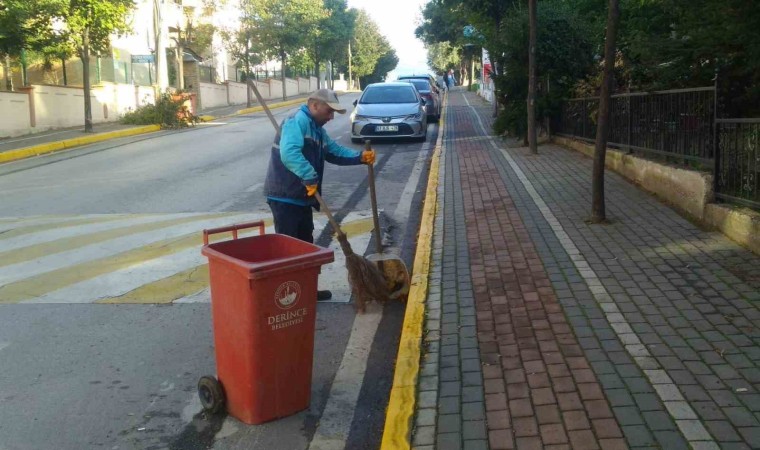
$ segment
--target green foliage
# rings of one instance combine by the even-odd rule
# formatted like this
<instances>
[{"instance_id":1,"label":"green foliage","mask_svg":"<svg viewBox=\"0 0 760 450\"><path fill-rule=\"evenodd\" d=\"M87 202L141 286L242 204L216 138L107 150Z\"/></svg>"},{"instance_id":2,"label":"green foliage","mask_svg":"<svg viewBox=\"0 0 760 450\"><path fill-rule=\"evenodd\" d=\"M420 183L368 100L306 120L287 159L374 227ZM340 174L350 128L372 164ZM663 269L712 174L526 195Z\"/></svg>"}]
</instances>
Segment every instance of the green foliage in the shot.
<instances>
[{"instance_id":1,"label":"green foliage","mask_svg":"<svg viewBox=\"0 0 760 450\"><path fill-rule=\"evenodd\" d=\"M129 14L135 5L131 0L57 0L58 7L54 13L54 19L58 19L64 22L65 26L56 33L55 39L58 43L57 49L58 53L78 54L81 58L86 51L94 53L106 54L110 53L110 38L112 34L125 34L131 32L131 27L127 21Z\"/></svg>"},{"instance_id":2,"label":"green foliage","mask_svg":"<svg viewBox=\"0 0 760 450\"><path fill-rule=\"evenodd\" d=\"M315 65L325 60L336 61L346 61L346 47L354 33L357 14L357 10L347 8L346 0L323 0L328 15L321 20L315 31L313 42L308 47L310 56Z\"/></svg>"},{"instance_id":3,"label":"green foliage","mask_svg":"<svg viewBox=\"0 0 760 450\"><path fill-rule=\"evenodd\" d=\"M555 0L538 2L537 20L540 25L537 35L537 77L545 87L537 95L536 114L537 119L548 117L555 113L560 99L565 98L570 94L577 80L586 77L593 67L593 56L594 47L589 35L589 23L583 20L571 6L564 2ZM527 128L526 105L528 81L527 67L528 63L528 9L520 9L506 18L502 24L502 33L496 46L504 50L500 73L493 77L504 109L493 127L499 133L509 133L516 136L523 136ZM546 93L546 80L550 81L550 92Z\"/></svg>"},{"instance_id":4,"label":"green foliage","mask_svg":"<svg viewBox=\"0 0 760 450\"><path fill-rule=\"evenodd\" d=\"M440 42L426 45L428 53L427 61L429 66L437 73L444 73L448 71L448 69L459 65L461 59L456 47L455 47L448 42Z\"/></svg>"},{"instance_id":5,"label":"green foliage","mask_svg":"<svg viewBox=\"0 0 760 450\"><path fill-rule=\"evenodd\" d=\"M186 121L180 120L180 113L186 100L183 99L181 93L172 93L167 90L157 98L155 104L146 104L124 114L120 121L124 124L139 125L159 125L163 128L176 128L189 125ZM197 121L197 118L191 117L192 121Z\"/></svg>"},{"instance_id":6,"label":"green foliage","mask_svg":"<svg viewBox=\"0 0 760 450\"><path fill-rule=\"evenodd\" d=\"M360 79L362 87L368 84L384 81L388 72L392 71L398 64L399 60L394 50L390 49L378 59L373 73Z\"/></svg>"}]
</instances>

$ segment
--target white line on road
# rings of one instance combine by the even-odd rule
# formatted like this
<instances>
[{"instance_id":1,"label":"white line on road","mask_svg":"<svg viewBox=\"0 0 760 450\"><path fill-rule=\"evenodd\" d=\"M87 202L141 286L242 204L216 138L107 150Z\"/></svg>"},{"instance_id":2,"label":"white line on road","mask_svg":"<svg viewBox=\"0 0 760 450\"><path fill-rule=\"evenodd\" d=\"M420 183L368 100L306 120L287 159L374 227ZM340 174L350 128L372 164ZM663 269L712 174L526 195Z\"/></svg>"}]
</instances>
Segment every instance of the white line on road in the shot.
<instances>
[{"instance_id":1,"label":"white line on road","mask_svg":"<svg viewBox=\"0 0 760 450\"><path fill-rule=\"evenodd\" d=\"M4 342L0 341L0 351L2 351L2 350L10 345L10 342Z\"/></svg>"},{"instance_id":2,"label":"white line on road","mask_svg":"<svg viewBox=\"0 0 760 450\"><path fill-rule=\"evenodd\" d=\"M356 405L364 379L369 354L383 311L382 304L373 303L368 305L366 313L356 315L350 337L340 366L333 381L327 403L309 447L310 450L341 450L345 448L353 419Z\"/></svg>"}]
</instances>

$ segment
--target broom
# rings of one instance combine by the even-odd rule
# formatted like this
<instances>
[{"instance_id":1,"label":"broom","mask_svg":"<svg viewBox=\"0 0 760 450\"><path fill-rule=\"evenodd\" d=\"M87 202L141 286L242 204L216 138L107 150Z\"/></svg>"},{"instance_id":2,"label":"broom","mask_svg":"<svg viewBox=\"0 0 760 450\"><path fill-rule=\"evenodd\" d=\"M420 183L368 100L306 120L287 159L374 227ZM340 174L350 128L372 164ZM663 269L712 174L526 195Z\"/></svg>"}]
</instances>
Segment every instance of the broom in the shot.
<instances>
[{"instance_id":1,"label":"broom","mask_svg":"<svg viewBox=\"0 0 760 450\"><path fill-rule=\"evenodd\" d=\"M376 264L354 253L346 236L341 229L318 191L315 196L326 215L337 236L338 241L345 256L349 284L356 301L356 307L359 312L365 312L366 303L373 300L380 302L386 301L391 297L384 277Z\"/></svg>"},{"instance_id":2,"label":"broom","mask_svg":"<svg viewBox=\"0 0 760 450\"><path fill-rule=\"evenodd\" d=\"M354 253L346 236L342 231L320 194L316 191L315 196L321 208L325 213L337 236L340 245L345 257L349 284L353 295L356 300L356 309L360 312L365 312L366 303L370 301L385 301L389 299L390 295L383 275L374 263ZM280 131L279 125L261 96L255 84L248 80L248 85L253 91L257 99L272 123L276 131Z\"/></svg>"}]
</instances>

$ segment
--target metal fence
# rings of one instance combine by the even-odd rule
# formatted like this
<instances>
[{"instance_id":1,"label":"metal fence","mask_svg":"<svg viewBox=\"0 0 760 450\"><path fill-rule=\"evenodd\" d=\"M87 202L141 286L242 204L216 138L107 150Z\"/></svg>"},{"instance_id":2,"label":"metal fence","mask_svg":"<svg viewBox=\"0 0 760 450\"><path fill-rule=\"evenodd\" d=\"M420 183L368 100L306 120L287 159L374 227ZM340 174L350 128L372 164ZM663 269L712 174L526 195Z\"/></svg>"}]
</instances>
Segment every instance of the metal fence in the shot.
<instances>
[{"instance_id":1,"label":"metal fence","mask_svg":"<svg viewBox=\"0 0 760 450\"><path fill-rule=\"evenodd\" d=\"M620 94L612 96L608 145L632 152L659 155L682 161L695 161L713 169L714 179L714 191L716 198L760 210L760 119L720 119L716 117L716 87L703 87L643 93ZM562 104L560 112L553 125L554 134L594 142L596 135L596 122L599 101L598 96L568 100Z\"/></svg>"},{"instance_id":2,"label":"metal fence","mask_svg":"<svg viewBox=\"0 0 760 450\"><path fill-rule=\"evenodd\" d=\"M715 196L720 199L750 207L760 209L760 118L756 119L716 119L717 139L717 156L715 160Z\"/></svg>"},{"instance_id":3,"label":"metal fence","mask_svg":"<svg viewBox=\"0 0 760 450\"><path fill-rule=\"evenodd\" d=\"M707 163L711 163L713 156L713 127L715 100L714 87L636 93L620 94L612 96L608 145L635 152L658 154ZM555 134L587 140L594 141L596 136L596 120L599 101L598 96L569 100L563 104L560 115L554 126Z\"/></svg>"}]
</instances>

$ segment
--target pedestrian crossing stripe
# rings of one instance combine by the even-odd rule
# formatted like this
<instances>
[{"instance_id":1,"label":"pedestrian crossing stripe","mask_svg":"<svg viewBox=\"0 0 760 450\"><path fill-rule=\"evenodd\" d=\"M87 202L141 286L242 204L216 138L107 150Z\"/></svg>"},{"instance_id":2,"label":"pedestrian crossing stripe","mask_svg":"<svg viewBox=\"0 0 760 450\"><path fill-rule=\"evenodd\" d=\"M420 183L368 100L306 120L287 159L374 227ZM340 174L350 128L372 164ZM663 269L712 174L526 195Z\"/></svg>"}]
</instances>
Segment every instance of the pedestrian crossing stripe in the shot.
<instances>
[{"instance_id":1,"label":"pedestrian crossing stripe","mask_svg":"<svg viewBox=\"0 0 760 450\"><path fill-rule=\"evenodd\" d=\"M6 233L0 232L0 304L17 303L164 303L196 301L208 301L208 270L205 257L200 254L202 229L264 219L268 232L273 232L270 216L233 213L197 214L100 215L81 218L62 217L57 226L54 218L29 217L2 220ZM335 252L335 262L323 268L319 288L332 289L337 302L347 302L350 298L350 290L347 283L343 255L335 242L330 245ZM357 253L367 249L372 228L371 215L367 212L352 212L343 221L342 225ZM315 236L328 224L323 215L315 215ZM29 230L32 226L39 227L32 231L20 234L17 230ZM211 236L212 241L231 237ZM256 234L255 229L239 235Z\"/></svg>"},{"instance_id":2,"label":"pedestrian crossing stripe","mask_svg":"<svg viewBox=\"0 0 760 450\"><path fill-rule=\"evenodd\" d=\"M73 231L81 234L71 236L67 236L47 242L25 246L6 251L0 251L0 267L37 259L52 254L59 253L106 241L131 234L156 230L170 226L216 217L215 215L206 215L202 216L186 216L175 218L167 218L167 220L151 221L144 223L134 223L111 229L97 230L84 234L81 227Z\"/></svg>"},{"instance_id":3,"label":"pedestrian crossing stripe","mask_svg":"<svg viewBox=\"0 0 760 450\"><path fill-rule=\"evenodd\" d=\"M19 218L7 219L0 223L0 238L5 239L57 228L112 221L117 221L131 216L127 215L103 215L71 217L64 217L56 218L47 216L36 218L27 218L23 220L24 226L19 228Z\"/></svg>"}]
</instances>

